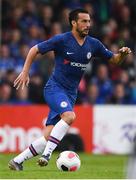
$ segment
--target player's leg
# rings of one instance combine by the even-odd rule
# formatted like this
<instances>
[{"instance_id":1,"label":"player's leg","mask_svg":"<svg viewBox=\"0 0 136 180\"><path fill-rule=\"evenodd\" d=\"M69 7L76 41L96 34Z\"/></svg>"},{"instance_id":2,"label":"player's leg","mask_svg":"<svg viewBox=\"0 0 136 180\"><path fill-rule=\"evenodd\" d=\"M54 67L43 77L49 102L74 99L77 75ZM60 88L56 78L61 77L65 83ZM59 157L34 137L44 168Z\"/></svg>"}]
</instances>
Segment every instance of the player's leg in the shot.
<instances>
[{"instance_id":1,"label":"player's leg","mask_svg":"<svg viewBox=\"0 0 136 180\"><path fill-rule=\"evenodd\" d=\"M41 166L45 166L47 165L52 153L55 149L59 143L65 135L67 132L70 126L73 122L75 119L75 113L72 111L67 111L63 113L59 116L61 116L61 120L56 124L52 130L48 139L47 144L43 153L42 157L39 159L38 164Z\"/></svg>"},{"instance_id":2,"label":"player's leg","mask_svg":"<svg viewBox=\"0 0 136 180\"><path fill-rule=\"evenodd\" d=\"M44 89L44 95L46 102L50 108L51 109L51 113L49 115L47 122L47 126L48 124L48 123L51 124L55 125L51 132L51 133L48 139L47 144L43 153L42 157L38 160L38 164L41 166L43 166L47 165L52 153L64 136L68 130L70 126L75 119L75 114L73 111L73 107L75 103L76 99L76 92L72 91L71 93L59 85L57 84L49 84L51 85ZM49 122L48 121L49 119L51 121Z\"/></svg>"},{"instance_id":3,"label":"player's leg","mask_svg":"<svg viewBox=\"0 0 136 180\"><path fill-rule=\"evenodd\" d=\"M33 142L32 142L30 146L22 152L9 162L9 168L12 170L23 170L23 162L31 158L43 153L44 150L47 142L47 140L53 127L53 125L50 125L44 128L44 136L43 136L39 138Z\"/></svg>"}]
</instances>

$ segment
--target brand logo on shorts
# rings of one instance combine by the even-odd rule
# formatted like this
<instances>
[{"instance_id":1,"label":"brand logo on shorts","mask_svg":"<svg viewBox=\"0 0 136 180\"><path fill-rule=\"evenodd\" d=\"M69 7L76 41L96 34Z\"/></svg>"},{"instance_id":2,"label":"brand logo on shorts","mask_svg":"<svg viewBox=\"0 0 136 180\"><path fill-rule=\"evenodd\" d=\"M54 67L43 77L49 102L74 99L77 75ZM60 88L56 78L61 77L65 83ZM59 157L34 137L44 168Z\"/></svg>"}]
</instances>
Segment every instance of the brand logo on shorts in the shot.
<instances>
[{"instance_id":1,"label":"brand logo on shorts","mask_svg":"<svg viewBox=\"0 0 136 180\"><path fill-rule=\"evenodd\" d=\"M68 103L66 101L62 101L60 105L60 106L64 108L68 106Z\"/></svg>"}]
</instances>

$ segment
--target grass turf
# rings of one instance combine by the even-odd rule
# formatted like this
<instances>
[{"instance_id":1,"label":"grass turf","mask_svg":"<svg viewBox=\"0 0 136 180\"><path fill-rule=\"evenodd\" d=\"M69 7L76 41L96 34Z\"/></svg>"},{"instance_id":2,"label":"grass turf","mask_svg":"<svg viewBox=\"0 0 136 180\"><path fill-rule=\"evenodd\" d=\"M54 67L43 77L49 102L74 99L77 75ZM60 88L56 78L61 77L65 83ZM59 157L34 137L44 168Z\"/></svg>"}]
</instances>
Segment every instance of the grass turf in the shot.
<instances>
[{"instance_id":1,"label":"grass turf","mask_svg":"<svg viewBox=\"0 0 136 180\"><path fill-rule=\"evenodd\" d=\"M56 159L58 155L58 153L54 153L51 160L50 161L49 165L46 167L40 167L36 164L37 158L34 158L24 163L24 171L16 172L18 171L13 171L9 170L7 165L9 160L13 158L16 154L5 154L7 155L1 154L0 157L0 179L51 179L123 179L124 177L124 169L126 162L127 158L126 156L108 155L92 155L83 153L79 154L79 155L81 159L81 167L79 171L75 172L62 172L57 169L56 164Z\"/></svg>"}]
</instances>

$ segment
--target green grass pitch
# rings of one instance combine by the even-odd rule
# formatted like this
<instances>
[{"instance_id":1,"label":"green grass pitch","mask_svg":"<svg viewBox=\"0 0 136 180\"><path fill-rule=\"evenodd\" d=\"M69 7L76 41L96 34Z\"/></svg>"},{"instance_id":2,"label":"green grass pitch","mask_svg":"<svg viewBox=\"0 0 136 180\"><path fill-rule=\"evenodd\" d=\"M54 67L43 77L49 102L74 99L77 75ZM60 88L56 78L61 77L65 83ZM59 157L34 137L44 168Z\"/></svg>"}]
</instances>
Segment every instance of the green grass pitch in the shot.
<instances>
[{"instance_id":1,"label":"green grass pitch","mask_svg":"<svg viewBox=\"0 0 136 180\"><path fill-rule=\"evenodd\" d=\"M127 157L126 156L108 155L93 155L89 154L81 153L79 155L81 159L81 168L76 172L62 172L57 169L56 164L56 159L59 153L54 153L47 167L39 167L36 163L38 157L32 159L24 163L24 171L18 172L9 170L7 165L9 160L15 156L15 154L9 154L3 155L5 154L0 154L0 179L121 179L125 178L124 173L125 165L127 161Z\"/></svg>"}]
</instances>

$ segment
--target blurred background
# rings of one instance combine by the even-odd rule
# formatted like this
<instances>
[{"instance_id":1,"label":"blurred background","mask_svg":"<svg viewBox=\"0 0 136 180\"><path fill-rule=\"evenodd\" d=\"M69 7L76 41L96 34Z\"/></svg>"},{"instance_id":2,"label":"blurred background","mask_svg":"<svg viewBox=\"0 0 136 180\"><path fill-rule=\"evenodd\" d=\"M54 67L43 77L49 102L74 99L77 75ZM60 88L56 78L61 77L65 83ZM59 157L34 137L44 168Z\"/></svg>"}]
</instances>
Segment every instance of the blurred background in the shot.
<instances>
[{"instance_id":1,"label":"blurred background","mask_svg":"<svg viewBox=\"0 0 136 180\"><path fill-rule=\"evenodd\" d=\"M85 8L92 16L92 26L89 34L99 39L104 43L107 48L116 53L123 46L128 46L133 51L125 60L121 66L115 66L111 65L104 59L93 59L90 64L86 73L80 84L79 89L77 104L136 104L136 59L135 55L136 45L136 0L68 0L70 1L64 0L22 0L24 1L16 0L2 0L2 14L1 23L2 29L0 55L0 104L32 104L39 103L45 104L43 97L43 88L51 73L54 65L54 56L52 52L48 53L44 56L37 57L36 61L34 62L30 71L31 79L29 88L24 90L23 92L17 91L13 88L13 82L15 78L21 71L27 54L30 48L36 44L46 40L53 36L70 30L68 19L68 13L73 9L80 7Z\"/></svg>"}]
</instances>

